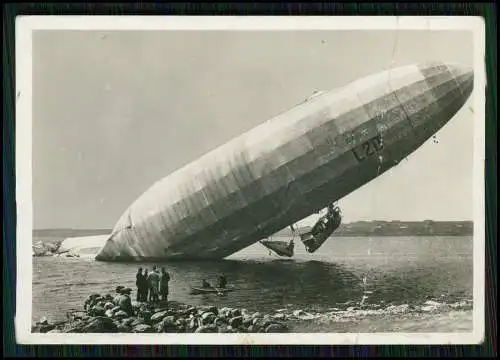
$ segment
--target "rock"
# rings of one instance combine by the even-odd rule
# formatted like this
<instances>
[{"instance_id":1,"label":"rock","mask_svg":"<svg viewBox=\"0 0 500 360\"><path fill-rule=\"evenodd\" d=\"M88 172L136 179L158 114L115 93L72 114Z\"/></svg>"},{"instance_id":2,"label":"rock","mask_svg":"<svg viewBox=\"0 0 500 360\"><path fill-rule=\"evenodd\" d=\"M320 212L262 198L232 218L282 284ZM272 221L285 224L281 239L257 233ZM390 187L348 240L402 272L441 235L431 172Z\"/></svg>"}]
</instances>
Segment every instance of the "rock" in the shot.
<instances>
[{"instance_id":1,"label":"rock","mask_svg":"<svg viewBox=\"0 0 500 360\"><path fill-rule=\"evenodd\" d=\"M186 325L187 321L187 320L183 318L178 318L180 319L175 320L175 324L179 326L182 325ZM172 318L176 319L175 318L175 317L172 316Z\"/></svg>"},{"instance_id":2,"label":"rock","mask_svg":"<svg viewBox=\"0 0 500 360\"><path fill-rule=\"evenodd\" d=\"M280 333L287 332L287 327L283 324L271 324L265 328L265 332L268 333Z\"/></svg>"},{"instance_id":3,"label":"rock","mask_svg":"<svg viewBox=\"0 0 500 360\"><path fill-rule=\"evenodd\" d=\"M384 310L392 314L401 314L406 312L409 310L409 306L408 304L404 304L402 305L397 306L393 305L389 306Z\"/></svg>"},{"instance_id":4,"label":"rock","mask_svg":"<svg viewBox=\"0 0 500 360\"><path fill-rule=\"evenodd\" d=\"M162 333L164 332L163 329L163 325L162 321L161 321L157 323L152 325L153 331L154 332L158 333Z\"/></svg>"},{"instance_id":5,"label":"rock","mask_svg":"<svg viewBox=\"0 0 500 360\"><path fill-rule=\"evenodd\" d=\"M56 326L52 324L38 324L32 327L32 333L47 333L56 328Z\"/></svg>"},{"instance_id":6,"label":"rock","mask_svg":"<svg viewBox=\"0 0 500 360\"><path fill-rule=\"evenodd\" d=\"M138 318L133 319L132 317L133 320L131 324L129 325L133 328L137 326L138 325L143 324L144 319Z\"/></svg>"},{"instance_id":7,"label":"rock","mask_svg":"<svg viewBox=\"0 0 500 360\"><path fill-rule=\"evenodd\" d=\"M219 333L237 333L238 331L229 325L227 326L223 326L219 327ZM246 328L245 331L246 333Z\"/></svg>"},{"instance_id":8,"label":"rock","mask_svg":"<svg viewBox=\"0 0 500 360\"><path fill-rule=\"evenodd\" d=\"M256 312L251 316L253 319L262 317L262 314L258 312Z\"/></svg>"},{"instance_id":9,"label":"rock","mask_svg":"<svg viewBox=\"0 0 500 360\"><path fill-rule=\"evenodd\" d=\"M140 324L136 326L135 326L132 331L135 333L150 333L154 332L154 330L151 326L144 324Z\"/></svg>"},{"instance_id":10,"label":"rock","mask_svg":"<svg viewBox=\"0 0 500 360\"><path fill-rule=\"evenodd\" d=\"M193 331L198 327L199 323L198 319L194 317L192 318L191 319L189 323L188 328L189 329Z\"/></svg>"},{"instance_id":11,"label":"rock","mask_svg":"<svg viewBox=\"0 0 500 360\"><path fill-rule=\"evenodd\" d=\"M233 328L234 333L247 333L247 327L246 327L242 325L243 326L241 326L237 328Z\"/></svg>"},{"instance_id":12,"label":"rock","mask_svg":"<svg viewBox=\"0 0 500 360\"><path fill-rule=\"evenodd\" d=\"M206 325L213 324L216 318L216 314L211 312L206 312L202 314L201 315L201 323L202 325Z\"/></svg>"},{"instance_id":13,"label":"rock","mask_svg":"<svg viewBox=\"0 0 500 360\"><path fill-rule=\"evenodd\" d=\"M298 317L306 313L302 310L296 310L294 311L293 312L293 316Z\"/></svg>"},{"instance_id":14,"label":"rock","mask_svg":"<svg viewBox=\"0 0 500 360\"><path fill-rule=\"evenodd\" d=\"M171 316L166 316L162 321L155 325L155 330L158 332L177 332L179 326L180 325L176 324L175 317Z\"/></svg>"},{"instance_id":15,"label":"rock","mask_svg":"<svg viewBox=\"0 0 500 360\"><path fill-rule=\"evenodd\" d=\"M218 333L232 333L235 331L230 327L218 327Z\"/></svg>"},{"instance_id":16,"label":"rock","mask_svg":"<svg viewBox=\"0 0 500 360\"><path fill-rule=\"evenodd\" d=\"M197 309L196 308L191 306L191 307L188 308L184 311L188 314L193 314L193 315L197 313Z\"/></svg>"},{"instance_id":17,"label":"rock","mask_svg":"<svg viewBox=\"0 0 500 360\"><path fill-rule=\"evenodd\" d=\"M182 333L188 332L186 326L180 326L177 328L177 332Z\"/></svg>"},{"instance_id":18,"label":"rock","mask_svg":"<svg viewBox=\"0 0 500 360\"><path fill-rule=\"evenodd\" d=\"M88 322L83 324L83 326L78 326L70 331L68 332L87 333L105 333L116 332L116 326L110 318L101 316L90 319Z\"/></svg>"},{"instance_id":19,"label":"rock","mask_svg":"<svg viewBox=\"0 0 500 360\"><path fill-rule=\"evenodd\" d=\"M440 303L435 301L429 300L424 303L425 305L434 306L439 306L443 304Z\"/></svg>"},{"instance_id":20,"label":"rock","mask_svg":"<svg viewBox=\"0 0 500 360\"><path fill-rule=\"evenodd\" d=\"M242 314L240 310L238 309L232 309L230 315L231 313L231 317L235 318L236 317L240 317Z\"/></svg>"},{"instance_id":21,"label":"rock","mask_svg":"<svg viewBox=\"0 0 500 360\"><path fill-rule=\"evenodd\" d=\"M219 326L217 327L222 326L226 326L227 324L227 320L224 318L220 317L220 314L219 317L215 318L214 323L214 325Z\"/></svg>"},{"instance_id":22,"label":"rock","mask_svg":"<svg viewBox=\"0 0 500 360\"><path fill-rule=\"evenodd\" d=\"M170 324L176 324L176 320L174 316L168 315L170 316L166 316L163 320L163 322Z\"/></svg>"},{"instance_id":23,"label":"rock","mask_svg":"<svg viewBox=\"0 0 500 360\"><path fill-rule=\"evenodd\" d=\"M155 323L160 322L166 315L167 317L168 311L166 310L158 312L157 312L152 315L150 319L151 321L151 322Z\"/></svg>"},{"instance_id":24,"label":"rock","mask_svg":"<svg viewBox=\"0 0 500 360\"><path fill-rule=\"evenodd\" d=\"M48 333L61 333L62 331L58 329L55 329L48 331Z\"/></svg>"},{"instance_id":25,"label":"rock","mask_svg":"<svg viewBox=\"0 0 500 360\"><path fill-rule=\"evenodd\" d=\"M150 321L152 313L151 312L146 310L147 311L140 311L138 314L138 316L142 318L146 321Z\"/></svg>"},{"instance_id":26,"label":"rock","mask_svg":"<svg viewBox=\"0 0 500 360\"><path fill-rule=\"evenodd\" d=\"M98 304L93 307L92 307L91 311L91 315L95 317L104 316L105 316L105 311L104 307Z\"/></svg>"},{"instance_id":27,"label":"rock","mask_svg":"<svg viewBox=\"0 0 500 360\"><path fill-rule=\"evenodd\" d=\"M199 308L175 302L168 302L168 307L160 302L154 306L148 303L132 303L132 307L137 310L137 317L112 304L113 297L109 294L102 296L98 294L93 294L86 299L86 305L89 309L88 314L84 312L77 312L67 313L69 321L58 324L50 324L44 317L32 328L32 332L108 333L112 332L125 333L184 332L207 333L230 333L287 332L287 326L279 322L287 319L285 314L264 315L258 312L251 314L244 309L237 309L226 307L218 309L214 306L203 306ZM294 315L300 316L308 314L301 310L297 310Z\"/></svg>"},{"instance_id":28,"label":"rock","mask_svg":"<svg viewBox=\"0 0 500 360\"><path fill-rule=\"evenodd\" d=\"M259 324L254 325L254 332L257 333L261 333L265 331L265 328L262 327L261 323L257 323Z\"/></svg>"},{"instance_id":29,"label":"rock","mask_svg":"<svg viewBox=\"0 0 500 360\"><path fill-rule=\"evenodd\" d=\"M215 333L219 331L215 325L203 325L205 326L201 326L196 329L195 333Z\"/></svg>"},{"instance_id":30,"label":"rock","mask_svg":"<svg viewBox=\"0 0 500 360\"><path fill-rule=\"evenodd\" d=\"M130 333L132 329L128 326L124 324L119 324L117 327L117 332L122 333Z\"/></svg>"},{"instance_id":31,"label":"rock","mask_svg":"<svg viewBox=\"0 0 500 360\"><path fill-rule=\"evenodd\" d=\"M122 320L122 324L126 326L131 326L131 324L137 319L132 317L130 318L126 318Z\"/></svg>"},{"instance_id":32,"label":"rock","mask_svg":"<svg viewBox=\"0 0 500 360\"><path fill-rule=\"evenodd\" d=\"M129 316L125 311L121 310L119 311L115 313L114 313L113 317L116 319L121 319L128 318Z\"/></svg>"},{"instance_id":33,"label":"rock","mask_svg":"<svg viewBox=\"0 0 500 360\"><path fill-rule=\"evenodd\" d=\"M200 313L210 312L216 315L218 315L218 308L214 306L203 306L201 307L197 310L202 312Z\"/></svg>"},{"instance_id":34,"label":"rock","mask_svg":"<svg viewBox=\"0 0 500 360\"><path fill-rule=\"evenodd\" d=\"M264 319L261 324L259 324L261 327L265 329L272 324L274 324L273 321L265 319Z\"/></svg>"},{"instance_id":35,"label":"rock","mask_svg":"<svg viewBox=\"0 0 500 360\"><path fill-rule=\"evenodd\" d=\"M463 300L464 301L457 302L449 305L450 307L454 309L459 308L465 307L469 304L467 302Z\"/></svg>"},{"instance_id":36,"label":"rock","mask_svg":"<svg viewBox=\"0 0 500 360\"><path fill-rule=\"evenodd\" d=\"M236 328L241 326L242 324L243 326L243 317L241 316L235 316L237 317L233 317L229 322L229 325L233 327L231 328Z\"/></svg>"},{"instance_id":37,"label":"rock","mask_svg":"<svg viewBox=\"0 0 500 360\"><path fill-rule=\"evenodd\" d=\"M56 251L57 251L58 247L58 245L53 243L48 243L46 244L45 245L46 249L52 253Z\"/></svg>"},{"instance_id":38,"label":"rock","mask_svg":"<svg viewBox=\"0 0 500 360\"><path fill-rule=\"evenodd\" d=\"M425 306L422 306L421 309L422 311L427 312L434 312L438 310L439 308L439 306L435 305L429 305Z\"/></svg>"},{"instance_id":39,"label":"rock","mask_svg":"<svg viewBox=\"0 0 500 360\"><path fill-rule=\"evenodd\" d=\"M273 315L273 319L280 320L285 320L286 318L285 314L281 313L280 313Z\"/></svg>"}]
</instances>

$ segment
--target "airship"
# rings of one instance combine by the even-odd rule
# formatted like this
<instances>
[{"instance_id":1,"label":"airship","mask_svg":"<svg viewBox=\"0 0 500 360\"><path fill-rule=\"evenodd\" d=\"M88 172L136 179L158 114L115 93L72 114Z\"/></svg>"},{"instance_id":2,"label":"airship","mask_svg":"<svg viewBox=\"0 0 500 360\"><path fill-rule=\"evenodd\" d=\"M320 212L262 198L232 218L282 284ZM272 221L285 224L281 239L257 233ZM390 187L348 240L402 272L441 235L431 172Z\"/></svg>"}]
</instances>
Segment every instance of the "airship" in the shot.
<instances>
[{"instance_id":1,"label":"airship","mask_svg":"<svg viewBox=\"0 0 500 360\"><path fill-rule=\"evenodd\" d=\"M277 115L182 167L155 183L126 209L97 255L97 261L158 261L172 259L221 259L266 238L329 206L387 171L416 150L454 117L472 93L474 75L471 68L460 64L433 61L394 68L365 77L337 89L317 93L290 109Z\"/></svg>"}]
</instances>

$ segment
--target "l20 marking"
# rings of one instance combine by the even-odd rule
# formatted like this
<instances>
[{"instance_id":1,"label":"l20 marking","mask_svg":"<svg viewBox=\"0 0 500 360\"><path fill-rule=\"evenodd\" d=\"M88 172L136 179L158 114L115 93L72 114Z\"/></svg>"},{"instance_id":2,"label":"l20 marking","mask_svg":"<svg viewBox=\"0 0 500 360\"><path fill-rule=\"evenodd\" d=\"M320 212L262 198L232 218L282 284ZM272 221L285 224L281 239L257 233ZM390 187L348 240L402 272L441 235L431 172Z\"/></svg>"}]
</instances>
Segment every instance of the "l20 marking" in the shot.
<instances>
[{"instance_id":1,"label":"l20 marking","mask_svg":"<svg viewBox=\"0 0 500 360\"><path fill-rule=\"evenodd\" d=\"M382 136L378 135L372 138L353 149L352 151L356 159L360 162L364 161L366 159L377 152L383 149L384 145L383 146Z\"/></svg>"}]
</instances>

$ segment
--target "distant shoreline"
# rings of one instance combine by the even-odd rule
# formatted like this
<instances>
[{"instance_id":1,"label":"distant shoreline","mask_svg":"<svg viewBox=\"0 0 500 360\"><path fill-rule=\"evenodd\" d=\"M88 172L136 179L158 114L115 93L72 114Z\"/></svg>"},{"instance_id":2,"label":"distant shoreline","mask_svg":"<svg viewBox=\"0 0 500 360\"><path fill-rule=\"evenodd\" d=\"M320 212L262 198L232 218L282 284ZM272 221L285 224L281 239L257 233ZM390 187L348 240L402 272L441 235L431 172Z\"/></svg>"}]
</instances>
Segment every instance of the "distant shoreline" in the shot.
<instances>
[{"instance_id":1,"label":"distant shoreline","mask_svg":"<svg viewBox=\"0 0 500 360\"><path fill-rule=\"evenodd\" d=\"M437 221L427 220L425 221L412 222L406 221L361 221L341 224L339 228L334 232L333 237L385 236L469 236L473 235L473 221ZM33 229L33 237L55 237L62 238L80 236L105 235L111 233L113 229L80 229L61 228L57 229ZM275 234L277 236L292 236L290 228L286 228ZM301 227L297 229L300 232L308 231L311 227Z\"/></svg>"}]
</instances>

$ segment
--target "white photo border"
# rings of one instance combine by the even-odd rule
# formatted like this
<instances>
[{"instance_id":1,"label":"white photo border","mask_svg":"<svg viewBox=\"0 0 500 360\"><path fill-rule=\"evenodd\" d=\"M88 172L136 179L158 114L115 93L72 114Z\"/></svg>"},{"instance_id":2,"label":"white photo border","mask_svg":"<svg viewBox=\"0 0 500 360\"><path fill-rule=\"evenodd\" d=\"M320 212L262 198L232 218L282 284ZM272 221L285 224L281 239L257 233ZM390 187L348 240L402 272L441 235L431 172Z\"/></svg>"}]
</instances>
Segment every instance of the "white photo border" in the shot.
<instances>
[{"instance_id":1,"label":"white photo border","mask_svg":"<svg viewBox=\"0 0 500 360\"><path fill-rule=\"evenodd\" d=\"M482 17L465 16L228 16L17 16L16 21L15 41L16 69L16 138L15 158L16 162L17 256L16 312L15 317L16 340L18 344L147 344L180 345L190 344L205 345L264 345L268 344L291 345L346 345L361 344L366 345L427 344L478 344L484 340L485 326L485 206L484 177L485 155L485 89L486 83L485 60L485 23ZM32 257L31 253L33 216L32 193L32 33L37 30L142 30L146 31L171 30L295 30L452 30L473 32L474 46L474 88L473 92L474 110L474 179L473 290L473 331L469 333L309 333L275 334L130 334L123 333L101 334L31 333L32 313Z\"/></svg>"}]
</instances>

